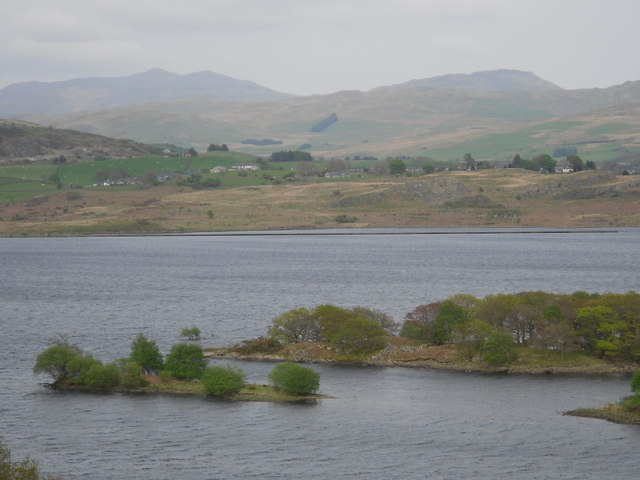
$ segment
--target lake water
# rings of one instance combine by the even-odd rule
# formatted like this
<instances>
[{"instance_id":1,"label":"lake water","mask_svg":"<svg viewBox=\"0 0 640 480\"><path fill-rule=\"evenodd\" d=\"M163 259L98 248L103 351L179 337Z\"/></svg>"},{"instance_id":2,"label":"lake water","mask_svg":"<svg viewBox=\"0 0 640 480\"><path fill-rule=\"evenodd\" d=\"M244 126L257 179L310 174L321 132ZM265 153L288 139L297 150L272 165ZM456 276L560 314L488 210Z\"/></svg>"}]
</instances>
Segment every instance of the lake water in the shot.
<instances>
[{"instance_id":1,"label":"lake water","mask_svg":"<svg viewBox=\"0 0 640 480\"><path fill-rule=\"evenodd\" d=\"M640 229L626 229L604 233L537 233L426 232L359 235L288 235L0 239L0 327L0 432L16 458L31 454L46 470L70 479L237 479L245 478L468 479L625 479L637 477L640 427L561 415L566 410L615 402L630 392L628 376L556 376L492 375L403 368L372 368L313 365L321 376L321 392L334 397L309 404L238 403L197 398L162 396L72 394L48 391L38 385L47 379L30 374L36 355L47 346L47 339L61 333L105 362L128 355L132 339L140 332L155 340L165 353L178 341L181 328L196 325L203 331L203 346L227 345L264 334L274 317L292 308L327 303L348 307L360 305L383 310L399 321L414 306L443 299L455 293L486 294L529 290L623 292L640 289ZM239 362L251 382L264 383L273 363Z\"/></svg>"}]
</instances>

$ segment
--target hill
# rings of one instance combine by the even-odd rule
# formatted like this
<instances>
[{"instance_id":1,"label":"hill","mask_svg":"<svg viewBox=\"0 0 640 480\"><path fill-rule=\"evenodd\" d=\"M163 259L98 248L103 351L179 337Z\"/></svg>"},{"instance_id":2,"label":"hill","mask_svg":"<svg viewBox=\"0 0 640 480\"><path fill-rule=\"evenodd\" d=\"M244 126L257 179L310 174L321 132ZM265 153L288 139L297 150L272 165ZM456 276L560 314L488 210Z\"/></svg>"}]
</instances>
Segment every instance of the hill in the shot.
<instances>
[{"instance_id":1,"label":"hill","mask_svg":"<svg viewBox=\"0 0 640 480\"><path fill-rule=\"evenodd\" d=\"M217 99L262 101L286 98L290 95L277 92L249 81L240 80L208 71L199 72L186 75L180 75L159 69L153 69L146 72L123 77L111 78L86 78L47 83L39 82L27 82L10 85L0 91L0 117L22 116L27 114L48 115L97 110L149 102L190 98L212 98Z\"/></svg>"},{"instance_id":2,"label":"hill","mask_svg":"<svg viewBox=\"0 0 640 480\"><path fill-rule=\"evenodd\" d=\"M104 158L133 157L158 153L159 148L124 139L115 139L88 133L65 129L46 128L34 123L4 120L0 119L0 164L12 161L26 160L31 161L46 159L50 159L54 156L68 156L70 160L90 160Z\"/></svg>"}]
</instances>

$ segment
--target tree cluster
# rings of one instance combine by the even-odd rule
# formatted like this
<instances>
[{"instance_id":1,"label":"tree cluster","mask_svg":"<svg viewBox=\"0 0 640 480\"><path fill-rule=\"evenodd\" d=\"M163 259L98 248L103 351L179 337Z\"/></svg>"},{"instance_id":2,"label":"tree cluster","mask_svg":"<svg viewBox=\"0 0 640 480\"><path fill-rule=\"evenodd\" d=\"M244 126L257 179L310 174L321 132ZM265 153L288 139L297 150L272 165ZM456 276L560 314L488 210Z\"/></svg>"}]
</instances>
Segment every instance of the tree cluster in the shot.
<instances>
[{"instance_id":1,"label":"tree cluster","mask_svg":"<svg viewBox=\"0 0 640 480\"><path fill-rule=\"evenodd\" d=\"M207 148L207 152L218 151L229 151L227 144L216 144L210 143Z\"/></svg>"},{"instance_id":2,"label":"tree cluster","mask_svg":"<svg viewBox=\"0 0 640 480\"><path fill-rule=\"evenodd\" d=\"M570 295L562 295L536 291L513 294L489 295L481 299L468 295L456 295L442 302L420 305L406 315L400 335L431 343L472 342L487 351L504 351L502 358L498 363L512 359L512 346L521 345L558 351L562 354L569 351L581 351L593 356L620 361L640 362L640 294L633 292L622 294L588 294L580 291Z\"/></svg>"},{"instance_id":3,"label":"tree cluster","mask_svg":"<svg viewBox=\"0 0 640 480\"><path fill-rule=\"evenodd\" d=\"M292 162L313 161L313 158L310 153L305 151L296 150L294 151L283 151L273 152L270 157L270 162Z\"/></svg>"},{"instance_id":4,"label":"tree cluster","mask_svg":"<svg viewBox=\"0 0 640 480\"><path fill-rule=\"evenodd\" d=\"M312 310L305 308L292 309L273 320L272 325L268 332L269 337L284 343L313 342L328 342L336 350L346 353L367 353L382 348L386 344L388 335L396 330L397 326L389 316L381 312L361 307L347 309L331 305L319 305Z\"/></svg>"}]
</instances>

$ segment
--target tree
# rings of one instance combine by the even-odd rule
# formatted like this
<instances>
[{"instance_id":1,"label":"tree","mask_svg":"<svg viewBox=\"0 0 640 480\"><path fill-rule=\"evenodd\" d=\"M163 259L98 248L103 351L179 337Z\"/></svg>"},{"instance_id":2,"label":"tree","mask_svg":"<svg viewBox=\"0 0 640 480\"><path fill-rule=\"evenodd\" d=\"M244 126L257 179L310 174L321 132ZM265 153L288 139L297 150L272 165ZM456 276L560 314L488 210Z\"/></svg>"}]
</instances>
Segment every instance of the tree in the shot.
<instances>
[{"instance_id":1,"label":"tree","mask_svg":"<svg viewBox=\"0 0 640 480\"><path fill-rule=\"evenodd\" d=\"M269 374L269 379L276 387L280 388L286 392L295 395L305 395L312 394L318 390L319 386L319 374L312 369L290 362L284 362L275 366Z\"/></svg>"},{"instance_id":2,"label":"tree","mask_svg":"<svg viewBox=\"0 0 640 480\"><path fill-rule=\"evenodd\" d=\"M387 161L389 169L389 173L392 175L398 175L406 172L406 166L405 162L397 158L392 158Z\"/></svg>"},{"instance_id":3,"label":"tree","mask_svg":"<svg viewBox=\"0 0 640 480\"><path fill-rule=\"evenodd\" d=\"M146 373L159 372L163 367L163 361L162 356L155 342L147 339L143 334L139 334L132 343L131 348L130 360L138 364L143 370Z\"/></svg>"},{"instance_id":4,"label":"tree","mask_svg":"<svg viewBox=\"0 0 640 480\"><path fill-rule=\"evenodd\" d=\"M198 379L202 374L206 366L206 361L201 347L197 345L181 343L173 346L170 353L166 358L165 367L174 377L182 379Z\"/></svg>"},{"instance_id":5,"label":"tree","mask_svg":"<svg viewBox=\"0 0 640 480\"><path fill-rule=\"evenodd\" d=\"M374 321L389 334L393 335L399 330L399 324L393 320L391 316L381 311L361 306L351 308L351 311L356 314Z\"/></svg>"},{"instance_id":6,"label":"tree","mask_svg":"<svg viewBox=\"0 0 640 480\"><path fill-rule=\"evenodd\" d=\"M369 353L384 347L387 341L387 334L378 323L370 319L357 315L353 315L345 319L336 332L330 339L332 347L345 353Z\"/></svg>"},{"instance_id":7,"label":"tree","mask_svg":"<svg viewBox=\"0 0 640 480\"><path fill-rule=\"evenodd\" d=\"M233 395L239 392L245 384L245 373L240 369L229 366L213 366L205 369L201 378L201 382L207 394L215 396L228 396Z\"/></svg>"},{"instance_id":8,"label":"tree","mask_svg":"<svg viewBox=\"0 0 640 480\"><path fill-rule=\"evenodd\" d=\"M570 164L574 172L578 172L583 170L584 168L584 163L582 159L577 155L570 155L566 157L569 164Z\"/></svg>"},{"instance_id":9,"label":"tree","mask_svg":"<svg viewBox=\"0 0 640 480\"><path fill-rule=\"evenodd\" d=\"M454 332L458 326L463 324L466 320L465 312L462 307L450 300L447 300L441 303L436 313L431 339L433 343L440 345L452 341Z\"/></svg>"},{"instance_id":10,"label":"tree","mask_svg":"<svg viewBox=\"0 0 640 480\"><path fill-rule=\"evenodd\" d=\"M59 384L71 378L75 375L75 369L69 367L73 365L73 361L82 356L82 352L77 347L68 344L66 345L62 344L60 345L54 345L48 348L37 356L35 364L33 368L33 373L45 373L51 376L53 381L53 385Z\"/></svg>"},{"instance_id":11,"label":"tree","mask_svg":"<svg viewBox=\"0 0 640 480\"><path fill-rule=\"evenodd\" d=\"M407 313L399 335L417 340L426 341L430 339L432 334L437 310L440 304L438 303L418 305L412 311Z\"/></svg>"},{"instance_id":12,"label":"tree","mask_svg":"<svg viewBox=\"0 0 640 480\"><path fill-rule=\"evenodd\" d=\"M218 151L229 151L228 145L224 144L223 143L222 145L210 143L207 149L207 152Z\"/></svg>"},{"instance_id":13,"label":"tree","mask_svg":"<svg viewBox=\"0 0 640 480\"><path fill-rule=\"evenodd\" d=\"M313 159L310 153L303 151L298 150L294 151L281 151L272 153L270 159L271 162L291 162L312 161Z\"/></svg>"},{"instance_id":14,"label":"tree","mask_svg":"<svg viewBox=\"0 0 640 480\"><path fill-rule=\"evenodd\" d=\"M585 162L585 169L590 170L596 170L597 168L595 162L591 160L589 160Z\"/></svg>"},{"instance_id":15,"label":"tree","mask_svg":"<svg viewBox=\"0 0 640 480\"><path fill-rule=\"evenodd\" d=\"M538 170L547 173L554 173L556 164L557 163L550 155L546 154L541 154L534 157L531 161L535 170Z\"/></svg>"},{"instance_id":16,"label":"tree","mask_svg":"<svg viewBox=\"0 0 640 480\"><path fill-rule=\"evenodd\" d=\"M312 311L306 308L291 309L272 321L273 325L268 332L269 337L285 343L312 342L322 341L321 327L317 318Z\"/></svg>"},{"instance_id":17,"label":"tree","mask_svg":"<svg viewBox=\"0 0 640 480\"><path fill-rule=\"evenodd\" d=\"M482 348L483 352L482 358L484 362L490 365L504 365L509 363L515 359L515 343L510 335L506 333L496 331L490 335L485 341Z\"/></svg>"},{"instance_id":18,"label":"tree","mask_svg":"<svg viewBox=\"0 0 640 480\"><path fill-rule=\"evenodd\" d=\"M464 156L464 160L467 170L476 170L477 164L476 160L474 159L470 153L466 153Z\"/></svg>"},{"instance_id":19,"label":"tree","mask_svg":"<svg viewBox=\"0 0 640 480\"><path fill-rule=\"evenodd\" d=\"M519 154L516 154L511 163L512 168L524 168L525 164L525 161L521 158Z\"/></svg>"},{"instance_id":20,"label":"tree","mask_svg":"<svg viewBox=\"0 0 640 480\"><path fill-rule=\"evenodd\" d=\"M189 339L190 340L199 340L201 332L199 328L194 326L194 327L182 329L181 334L181 336Z\"/></svg>"}]
</instances>

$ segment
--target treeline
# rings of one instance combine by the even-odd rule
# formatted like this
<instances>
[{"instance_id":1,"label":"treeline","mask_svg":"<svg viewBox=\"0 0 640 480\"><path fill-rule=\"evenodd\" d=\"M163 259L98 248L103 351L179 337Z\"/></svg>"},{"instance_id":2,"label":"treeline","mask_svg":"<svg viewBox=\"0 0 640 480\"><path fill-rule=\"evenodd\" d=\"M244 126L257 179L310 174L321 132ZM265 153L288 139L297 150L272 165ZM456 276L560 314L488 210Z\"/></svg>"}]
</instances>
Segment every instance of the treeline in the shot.
<instances>
[{"instance_id":1,"label":"treeline","mask_svg":"<svg viewBox=\"0 0 640 480\"><path fill-rule=\"evenodd\" d=\"M577 292L570 295L535 291L512 294L489 295L481 299L467 294L455 295L441 302L419 305L406 314L401 327L383 312L361 307L347 309L329 305L321 305L312 309L302 308L291 310L274 319L261 345L267 346L267 340L285 343L310 342L328 342L334 350L346 353L360 353L373 352L384 347L391 336L400 328L399 336L437 345L452 343L465 344L470 359L479 355L488 364L505 364L515 359L517 345L554 351L563 356L566 352L578 351L597 357L620 362L640 363L640 294L633 292L622 294L592 294ZM261 346L259 342L253 346L257 349Z\"/></svg>"}]
</instances>

